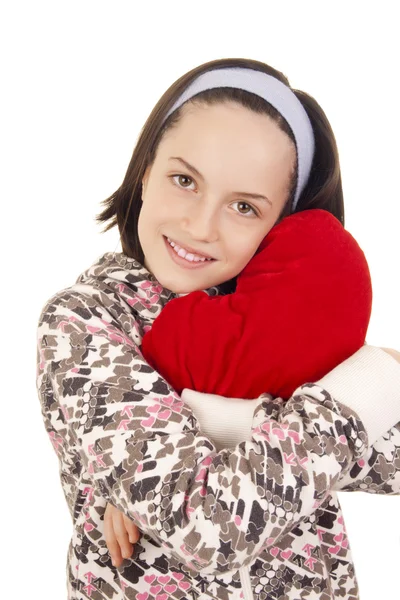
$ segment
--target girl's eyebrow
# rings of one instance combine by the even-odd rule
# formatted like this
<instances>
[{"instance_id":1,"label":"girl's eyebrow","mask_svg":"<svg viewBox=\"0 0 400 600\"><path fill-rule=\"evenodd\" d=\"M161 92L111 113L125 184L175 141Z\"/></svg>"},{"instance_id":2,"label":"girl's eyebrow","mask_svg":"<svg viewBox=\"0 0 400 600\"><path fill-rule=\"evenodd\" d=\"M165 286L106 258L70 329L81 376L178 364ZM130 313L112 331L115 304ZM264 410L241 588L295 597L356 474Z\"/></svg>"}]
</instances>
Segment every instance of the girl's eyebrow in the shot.
<instances>
[{"instance_id":1,"label":"girl's eyebrow","mask_svg":"<svg viewBox=\"0 0 400 600\"><path fill-rule=\"evenodd\" d=\"M196 168L181 157L170 157L169 160L177 160L183 164L186 168L192 172L199 178L204 182L204 177ZM272 206L272 202L265 196L259 194L244 192L233 192L235 194L256 200L260 200L265 201Z\"/></svg>"}]
</instances>

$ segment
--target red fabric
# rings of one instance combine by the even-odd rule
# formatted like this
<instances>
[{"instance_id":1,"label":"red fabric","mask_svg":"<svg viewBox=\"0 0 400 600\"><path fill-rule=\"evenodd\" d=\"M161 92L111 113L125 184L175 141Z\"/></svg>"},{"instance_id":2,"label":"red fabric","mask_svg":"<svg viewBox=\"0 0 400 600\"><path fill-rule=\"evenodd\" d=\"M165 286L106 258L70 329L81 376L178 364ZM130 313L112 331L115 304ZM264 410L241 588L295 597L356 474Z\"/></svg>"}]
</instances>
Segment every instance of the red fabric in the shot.
<instances>
[{"instance_id":1,"label":"red fabric","mask_svg":"<svg viewBox=\"0 0 400 600\"><path fill-rule=\"evenodd\" d=\"M184 388L231 397L254 399L265 392L288 399L299 385L317 380L359 349L364 344L372 307L372 291L369 269L364 254L355 240L334 216L322 209L311 209L288 216L270 230L254 256L237 278L236 292L225 296L210 296L201 290L169 301L143 338L142 351L145 358L180 394Z\"/></svg>"}]
</instances>

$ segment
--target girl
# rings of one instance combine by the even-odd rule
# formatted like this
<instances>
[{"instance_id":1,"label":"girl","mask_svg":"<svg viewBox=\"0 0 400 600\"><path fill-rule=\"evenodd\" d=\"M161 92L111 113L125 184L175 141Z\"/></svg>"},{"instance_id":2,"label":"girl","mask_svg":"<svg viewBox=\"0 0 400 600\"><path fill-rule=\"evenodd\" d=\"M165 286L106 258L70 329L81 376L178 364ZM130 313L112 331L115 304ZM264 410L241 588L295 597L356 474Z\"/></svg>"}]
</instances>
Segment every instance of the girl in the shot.
<instances>
[{"instance_id":1,"label":"girl","mask_svg":"<svg viewBox=\"0 0 400 600\"><path fill-rule=\"evenodd\" d=\"M106 253L78 277L76 284L55 294L44 306L39 319L37 385L45 425L59 457L63 487L74 524L67 565L69 598L139 598L288 598L301 588L303 596L357 598L357 584L340 507L334 490L343 489L399 493L393 474L398 431L400 370L397 361L379 348L363 347L321 379L298 388L284 406L266 391L257 401L251 425L252 439L220 452L202 432L192 410L144 360L138 346L165 304L177 294L200 290L220 293L219 283L232 281L244 268L278 218L290 213L294 199L298 210L323 207L344 222L339 165L333 135L322 109L306 94L292 91L283 75L260 62L241 59L226 59L201 65L178 80L159 101L143 129L121 188L111 198L99 219L120 227L123 253ZM107 501L140 526L143 535L132 558L118 570L111 563L104 536L104 515ZM194 249L216 258L200 269L185 269L172 261L165 237L180 239L182 234ZM199 202L171 192L169 180L183 159L203 182ZM174 110L192 81L214 69L218 83L201 91L201 103L191 100ZM261 77L262 87L256 86L255 72L283 83L280 109L272 109L267 99L274 94L270 78ZM260 218L249 220L233 207L251 194ZM294 116L301 98L315 137L315 158L310 162L308 121ZM216 67L238 67L244 89ZM141 182L149 165L146 192L141 205Z\"/></svg>"}]
</instances>

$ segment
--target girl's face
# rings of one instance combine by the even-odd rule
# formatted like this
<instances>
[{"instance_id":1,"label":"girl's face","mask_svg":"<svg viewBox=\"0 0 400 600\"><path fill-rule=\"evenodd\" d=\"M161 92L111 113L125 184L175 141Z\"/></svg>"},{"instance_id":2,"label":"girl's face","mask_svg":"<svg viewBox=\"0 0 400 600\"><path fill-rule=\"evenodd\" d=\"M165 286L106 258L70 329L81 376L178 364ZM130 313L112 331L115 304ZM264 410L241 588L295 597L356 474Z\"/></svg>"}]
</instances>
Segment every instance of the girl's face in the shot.
<instances>
[{"instance_id":1,"label":"girl's face","mask_svg":"<svg viewBox=\"0 0 400 600\"><path fill-rule=\"evenodd\" d=\"M234 102L210 106L185 105L183 115L178 125L167 131L160 143L153 164L146 169L143 179L142 206L138 223L138 234L145 258L145 266L163 286L175 293L187 293L208 288L232 279L240 273L255 253L260 243L276 222L288 196L289 179L295 165L296 153L294 144L268 116L257 114ZM178 256L168 243L167 238L180 247L192 251L188 258ZM215 260L202 262L190 261L196 251L200 255L205 254Z\"/></svg>"}]
</instances>

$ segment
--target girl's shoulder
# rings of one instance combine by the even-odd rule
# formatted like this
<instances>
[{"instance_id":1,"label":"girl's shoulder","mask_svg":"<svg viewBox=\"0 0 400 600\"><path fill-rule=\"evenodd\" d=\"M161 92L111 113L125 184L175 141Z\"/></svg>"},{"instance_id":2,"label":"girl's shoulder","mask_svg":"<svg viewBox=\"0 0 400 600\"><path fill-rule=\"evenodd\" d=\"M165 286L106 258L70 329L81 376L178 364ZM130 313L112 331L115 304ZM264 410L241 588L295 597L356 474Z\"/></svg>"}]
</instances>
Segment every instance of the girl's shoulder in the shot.
<instances>
[{"instance_id":1,"label":"girl's shoulder","mask_svg":"<svg viewBox=\"0 0 400 600\"><path fill-rule=\"evenodd\" d=\"M39 329L42 323L53 323L52 327L64 327L63 323L72 322L82 330L95 332L112 327L122 332L133 333L135 338L143 336L146 325L151 325L166 303L174 294L161 286L151 273L136 260L121 253L106 252L99 257L77 277L75 283L54 293L43 305L39 318Z\"/></svg>"}]
</instances>

